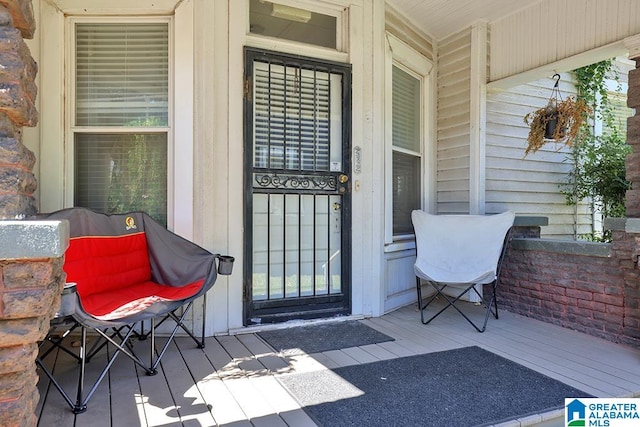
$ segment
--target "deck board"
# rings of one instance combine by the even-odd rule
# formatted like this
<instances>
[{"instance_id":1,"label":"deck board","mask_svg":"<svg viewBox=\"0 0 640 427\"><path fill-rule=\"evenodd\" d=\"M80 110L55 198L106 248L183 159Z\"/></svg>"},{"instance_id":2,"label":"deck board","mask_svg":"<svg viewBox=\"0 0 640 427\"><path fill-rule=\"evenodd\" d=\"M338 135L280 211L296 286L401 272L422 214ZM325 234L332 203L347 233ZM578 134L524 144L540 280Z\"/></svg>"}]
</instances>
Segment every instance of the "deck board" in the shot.
<instances>
[{"instance_id":1,"label":"deck board","mask_svg":"<svg viewBox=\"0 0 640 427\"><path fill-rule=\"evenodd\" d=\"M205 349L199 349L189 337L179 337L169 347L155 376L148 376L129 359L121 355L89 403L88 412L74 416L68 406L42 373L38 387L41 397L37 409L41 425L102 427L107 426L211 426L218 425L244 427L314 426L315 424L278 380L278 376L389 359L476 345L599 397L640 397L640 349L613 343L567 329L502 311L498 320L490 318L486 333L477 333L457 312L445 313L428 325L422 325L415 306L408 306L381 317L359 320L365 324L392 337L394 341L330 351L308 355L298 349L275 351L255 333L207 338ZM66 354L56 351L45 361L68 390L74 390L76 362ZM527 425L555 425L547 414L528 418ZM101 366L100 359L87 365L91 376ZM465 309L475 316L483 313L470 303ZM136 343L136 351L149 352L147 343Z\"/></svg>"}]
</instances>

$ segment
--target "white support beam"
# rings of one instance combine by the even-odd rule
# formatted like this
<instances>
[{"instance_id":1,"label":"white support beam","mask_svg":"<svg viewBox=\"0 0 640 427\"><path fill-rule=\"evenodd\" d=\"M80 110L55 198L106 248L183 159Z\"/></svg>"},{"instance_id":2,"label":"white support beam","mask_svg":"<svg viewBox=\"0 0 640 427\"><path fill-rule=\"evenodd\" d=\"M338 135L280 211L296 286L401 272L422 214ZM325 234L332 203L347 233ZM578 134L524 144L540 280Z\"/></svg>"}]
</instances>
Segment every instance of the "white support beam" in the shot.
<instances>
[{"instance_id":1,"label":"white support beam","mask_svg":"<svg viewBox=\"0 0 640 427\"><path fill-rule=\"evenodd\" d=\"M624 39L623 42L624 46L628 49L629 55L629 59L634 59L640 57L640 34L633 36Z\"/></svg>"},{"instance_id":2,"label":"white support beam","mask_svg":"<svg viewBox=\"0 0 640 427\"><path fill-rule=\"evenodd\" d=\"M622 41L619 41L554 62L494 81L489 82L487 86L490 89L506 89L524 84L546 77L550 77L556 73L560 73L572 70L607 59L626 54L628 49Z\"/></svg>"},{"instance_id":3,"label":"white support beam","mask_svg":"<svg viewBox=\"0 0 640 427\"><path fill-rule=\"evenodd\" d=\"M485 180L486 174L485 170L486 144L485 138L486 104L487 58L488 31L486 22L478 22L472 26L471 37L470 91L470 155L469 214L483 214L485 210Z\"/></svg>"}]
</instances>

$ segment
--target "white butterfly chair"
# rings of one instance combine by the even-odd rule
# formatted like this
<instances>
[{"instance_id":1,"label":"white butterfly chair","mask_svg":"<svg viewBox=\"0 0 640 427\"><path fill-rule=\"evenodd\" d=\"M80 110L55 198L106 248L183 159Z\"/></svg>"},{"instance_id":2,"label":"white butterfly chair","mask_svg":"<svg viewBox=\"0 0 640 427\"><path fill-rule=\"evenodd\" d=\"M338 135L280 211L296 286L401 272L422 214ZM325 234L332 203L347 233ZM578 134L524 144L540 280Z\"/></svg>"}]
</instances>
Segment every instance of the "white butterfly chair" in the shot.
<instances>
[{"instance_id":1,"label":"white butterfly chair","mask_svg":"<svg viewBox=\"0 0 640 427\"><path fill-rule=\"evenodd\" d=\"M496 289L504 255L507 249L510 232L515 216L512 212L493 215L432 215L416 209L411 215L416 238L417 255L414 267L416 277L418 302L422 324L428 324L448 308L453 307L479 332L485 332L490 312L498 319L498 311L496 297ZM455 304L467 293L476 295L486 307L484 323L480 328ZM431 303L441 296L448 304L425 321L425 312ZM424 304L422 297L422 281L427 282L436 290ZM492 285L490 296L483 296L475 286ZM448 287L456 291L454 297L442 291Z\"/></svg>"}]
</instances>

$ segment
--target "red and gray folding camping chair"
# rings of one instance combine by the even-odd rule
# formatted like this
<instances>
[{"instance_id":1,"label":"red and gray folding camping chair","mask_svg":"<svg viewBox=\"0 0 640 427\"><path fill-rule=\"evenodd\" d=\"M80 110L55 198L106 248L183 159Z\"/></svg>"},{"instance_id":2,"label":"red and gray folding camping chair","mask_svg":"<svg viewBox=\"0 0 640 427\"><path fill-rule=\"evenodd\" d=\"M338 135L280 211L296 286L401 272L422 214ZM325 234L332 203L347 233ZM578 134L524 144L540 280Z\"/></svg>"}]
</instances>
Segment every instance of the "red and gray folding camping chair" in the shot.
<instances>
[{"instance_id":1,"label":"red and gray folding camping chair","mask_svg":"<svg viewBox=\"0 0 640 427\"><path fill-rule=\"evenodd\" d=\"M194 340L199 348L204 348L205 342L206 293L216 281L217 273L230 275L233 258L213 254L197 245L171 232L143 212L108 215L81 208L70 208L46 215L47 219L68 220L70 228L70 243L65 255L64 268L68 290L75 288L76 292L63 293L63 312L52 323L52 331L67 324L69 330L61 335L51 332L41 345L51 343L52 347L42 352L37 362L71 407L74 413L85 412L89 400L119 354L124 353L149 375L155 375L159 363L180 327ZM42 361L55 348L60 348L77 359L80 365L77 394L75 400L68 395ZM84 395L85 365L104 346L113 345L115 349L93 386ZM203 296L202 336L197 338L185 323L185 318L195 300ZM171 318L175 325L162 349L154 357L156 327ZM130 340L134 337L144 339L150 336L151 360L147 364L134 352ZM80 350L78 354L62 345L69 332L80 328ZM87 331L95 332L99 338L92 348L87 350ZM146 334L142 328L143 322L149 320L151 325Z\"/></svg>"}]
</instances>

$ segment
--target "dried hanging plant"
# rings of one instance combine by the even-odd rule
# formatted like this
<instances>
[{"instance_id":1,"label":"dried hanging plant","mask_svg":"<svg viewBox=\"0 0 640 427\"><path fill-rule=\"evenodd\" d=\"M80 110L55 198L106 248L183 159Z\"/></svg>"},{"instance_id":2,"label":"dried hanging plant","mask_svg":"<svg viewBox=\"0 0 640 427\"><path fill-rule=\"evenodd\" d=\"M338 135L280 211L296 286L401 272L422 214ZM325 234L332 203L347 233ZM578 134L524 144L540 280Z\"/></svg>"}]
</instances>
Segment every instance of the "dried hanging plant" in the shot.
<instances>
[{"instance_id":1,"label":"dried hanging plant","mask_svg":"<svg viewBox=\"0 0 640 427\"><path fill-rule=\"evenodd\" d=\"M546 143L552 141L563 144L566 146L572 146L574 141L577 136L586 116L589 114L590 110L583 99L574 100L571 96L564 100L560 97L558 86L560 76L556 74L557 79L548 103L546 106L524 116L524 121L530 128L527 140L527 147L525 151L525 157L528 153L537 151Z\"/></svg>"}]
</instances>

